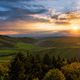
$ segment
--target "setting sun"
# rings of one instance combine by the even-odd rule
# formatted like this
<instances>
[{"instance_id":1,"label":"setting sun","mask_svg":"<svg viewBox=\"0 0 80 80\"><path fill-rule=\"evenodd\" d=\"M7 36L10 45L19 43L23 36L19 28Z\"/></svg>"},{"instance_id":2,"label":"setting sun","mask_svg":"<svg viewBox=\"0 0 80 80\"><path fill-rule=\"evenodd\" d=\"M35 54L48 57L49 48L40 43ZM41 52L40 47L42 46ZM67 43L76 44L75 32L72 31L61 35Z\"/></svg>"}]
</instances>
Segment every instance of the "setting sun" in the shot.
<instances>
[{"instance_id":1,"label":"setting sun","mask_svg":"<svg viewBox=\"0 0 80 80\"><path fill-rule=\"evenodd\" d=\"M80 34L80 30L79 26L75 25L72 25L71 27L70 34L74 36L79 36Z\"/></svg>"},{"instance_id":2,"label":"setting sun","mask_svg":"<svg viewBox=\"0 0 80 80\"><path fill-rule=\"evenodd\" d=\"M80 30L79 29L79 27L77 26L73 26L72 29L76 31Z\"/></svg>"}]
</instances>

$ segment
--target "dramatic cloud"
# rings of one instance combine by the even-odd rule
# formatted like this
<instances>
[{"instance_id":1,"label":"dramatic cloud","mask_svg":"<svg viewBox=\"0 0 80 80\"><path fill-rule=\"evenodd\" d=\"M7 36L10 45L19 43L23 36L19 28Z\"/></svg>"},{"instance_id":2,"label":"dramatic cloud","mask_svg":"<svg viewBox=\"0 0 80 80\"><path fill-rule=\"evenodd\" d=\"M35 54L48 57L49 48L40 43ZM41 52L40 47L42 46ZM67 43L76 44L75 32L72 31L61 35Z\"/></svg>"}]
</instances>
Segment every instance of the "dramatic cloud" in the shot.
<instances>
[{"instance_id":1,"label":"dramatic cloud","mask_svg":"<svg viewBox=\"0 0 80 80\"><path fill-rule=\"evenodd\" d=\"M1 16L3 21L3 17L8 17L4 19L7 20L15 20L19 18L19 19L23 19L21 18L25 19L28 18L29 20L29 17L27 17L31 15L29 14L37 14L44 13L48 10L46 9L45 8L45 7L41 5L35 4L36 3L32 1L30 2L31 1L27 2L28 1L24 2L20 1L14 2L8 2L10 1L5 2L1 1L3 2L0 1L0 18ZM6 5L6 3L7 3L7 4ZM31 19L31 16L30 18Z\"/></svg>"},{"instance_id":2,"label":"dramatic cloud","mask_svg":"<svg viewBox=\"0 0 80 80\"><path fill-rule=\"evenodd\" d=\"M76 26L79 26L80 24L79 25L80 19L79 21L80 17L80 0L76 1L77 0L66 0L68 1L62 0L0 0L0 34L26 34L30 35L33 34L37 35L35 34L41 34L39 33L45 34L45 31L47 35L48 34L52 32L53 33L55 33L55 31L60 31L67 30L71 29L72 24L77 21L78 22L73 25L79 24Z\"/></svg>"}]
</instances>

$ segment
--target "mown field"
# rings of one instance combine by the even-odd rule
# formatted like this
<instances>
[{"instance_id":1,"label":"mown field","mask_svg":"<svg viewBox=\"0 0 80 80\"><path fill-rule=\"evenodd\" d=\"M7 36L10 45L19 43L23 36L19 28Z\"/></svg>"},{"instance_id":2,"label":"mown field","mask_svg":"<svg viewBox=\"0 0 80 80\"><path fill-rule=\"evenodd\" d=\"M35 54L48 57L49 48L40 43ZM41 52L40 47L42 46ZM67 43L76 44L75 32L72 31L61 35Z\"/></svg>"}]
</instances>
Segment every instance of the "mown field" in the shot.
<instances>
[{"instance_id":1,"label":"mown field","mask_svg":"<svg viewBox=\"0 0 80 80\"><path fill-rule=\"evenodd\" d=\"M69 58L78 57L79 59L80 55L80 38L78 37L66 37L50 38L37 39L29 38L15 38L4 36L0 36L0 62L7 62L11 60L18 52L24 52L26 55L29 51L33 54L38 54L42 56L46 53L50 55L51 56L53 55L58 56L58 55L62 57Z\"/></svg>"}]
</instances>

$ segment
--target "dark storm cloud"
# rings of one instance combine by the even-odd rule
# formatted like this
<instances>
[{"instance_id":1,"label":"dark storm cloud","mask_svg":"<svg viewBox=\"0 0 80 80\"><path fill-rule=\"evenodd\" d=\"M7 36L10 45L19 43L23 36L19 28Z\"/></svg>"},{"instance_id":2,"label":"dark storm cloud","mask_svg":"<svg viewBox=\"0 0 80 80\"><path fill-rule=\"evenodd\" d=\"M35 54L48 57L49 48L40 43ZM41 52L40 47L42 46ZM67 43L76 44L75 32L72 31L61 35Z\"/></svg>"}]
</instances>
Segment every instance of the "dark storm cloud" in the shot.
<instances>
[{"instance_id":1,"label":"dark storm cloud","mask_svg":"<svg viewBox=\"0 0 80 80\"><path fill-rule=\"evenodd\" d=\"M31 16L29 15L36 14L41 14L47 12L47 9L43 6L39 4L35 3L37 2L33 0L34 1L28 0L22 0L24 1L20 0L15 1L17 0L0 0L0 21L5 21L3 20L8 21L19 19L23 20L27 19L26 20L28 19L29 20L37 20L35 19Z\"/></svg>"},{"instance_id":2,"label":"dark storm cloud","mask_svg":"<svg viewBox=\"0 0 80 80\"><path fill-rule=\"evenodd\" d=\"M17 1L32 1L30 0L0 0L1 1L8 1L12 2Z\"/></svg>"}]
</instances>

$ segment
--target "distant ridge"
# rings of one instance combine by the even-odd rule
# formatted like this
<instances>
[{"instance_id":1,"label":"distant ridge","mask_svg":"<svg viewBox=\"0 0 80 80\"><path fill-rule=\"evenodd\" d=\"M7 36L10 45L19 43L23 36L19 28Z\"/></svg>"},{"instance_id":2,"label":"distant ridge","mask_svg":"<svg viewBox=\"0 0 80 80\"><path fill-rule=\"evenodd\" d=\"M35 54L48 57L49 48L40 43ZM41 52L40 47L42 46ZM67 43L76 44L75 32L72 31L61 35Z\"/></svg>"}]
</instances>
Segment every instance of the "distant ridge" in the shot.
<instances>
[{"instance_id":1,"label":"distant ridge","mask_svg":"<svg viewBox=\"0 0 80 80\"><path fill-rule=\"evenodd\" d=\"M15 48L15 44L19 42L24 43L28 43L32 44L36 42L37 40L33 38L25 37L12 37L5 35L0 35L0 49L7 48Z\"/></svg>"}]
</instances>

